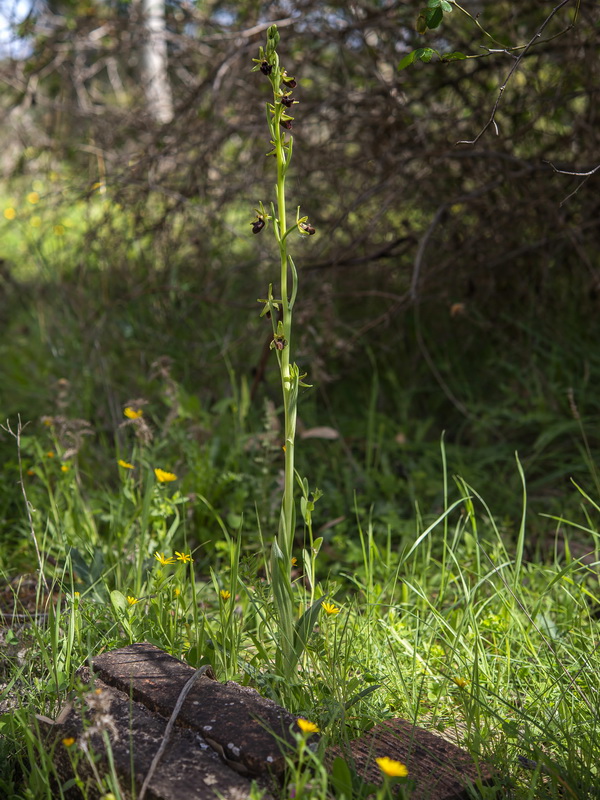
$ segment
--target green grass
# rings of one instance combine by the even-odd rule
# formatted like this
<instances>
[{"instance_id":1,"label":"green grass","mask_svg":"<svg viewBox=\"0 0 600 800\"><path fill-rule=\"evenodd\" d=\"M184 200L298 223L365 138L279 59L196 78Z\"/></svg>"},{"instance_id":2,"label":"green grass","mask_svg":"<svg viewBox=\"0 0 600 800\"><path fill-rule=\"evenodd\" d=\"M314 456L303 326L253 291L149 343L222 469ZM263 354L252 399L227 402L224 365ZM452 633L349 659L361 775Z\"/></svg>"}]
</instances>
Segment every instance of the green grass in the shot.
<instances>
[{"instance_id":1,"label":"green grass","mask_svg":"<svg viewBox=\"0 0 600 800\"><path fill-rule=\"evenodd\" d=\"M223 142L210 153L182 128L146 159L124 129L110 168L88 152L94 126L85 132L86 149L76 145L80 123L57 149L27 147L13 175L0 185L0 411L11 430L0 430L0 579L35 573L36 612L0 631L0 787L7 799L64 797L34 719L36 713L54 717L69 697L84 692L75 670L100 651L147 639L195 667L211 663L219 678L248 684L320 726L326 743L344 742L395 715L456 739L476 760L495 765L499 786L480 790L483 798L526 800L593 797L598 794L599 732L598 595L600 480L596 464L600 359L596 280L583 191L554 216L569 189L562 183L508 182L482 206L453 205L432 239L415 307L405 307L415 252L436 208L456 190L470 192L479 174L443 166L449 123L421 100L430 96L468 116L464 98L433 77L408 104L406 138L398 137L373 105L372 134L355 101L356 89L380 86L357 50L295 39L289 43L306 91L299 107L299 166L291 187L320 223L313 250L300 250L295 357L315 389L299 391L297 520L294 533L293 613L316 611L294 680L283 680L277 654L282 639L270 571L270 544L279 525L284 460L280 377L272 357L260 382L261 353L273 335L271 322L257 319L278 248L250 235L251 209L263 193L263 141L258 142L250 86L234 98L235 114L210 101ZM349 791L343 767L329 775L320 756L298 743L299 763L290 762L289 781L299 798L360 800L360 788ZM565 125L543 128L547 149L557 164L572 156ZM522 138L520 114L504 121L515 152L538 163L536 141ZM370 159L393 165L393 150L403 159L388 195ZM396 237L407 237L407 249L389 258L359 261ZM142 176L164 160L170 165L158 192ZM99 794L122 793L114 774L95 777ZM338 438L303 438L303 431L322 425ZM145 424L122 416L126 406L143 407ZM412 157L408 148L416 120L424 133ZM585 86L574 76L575 100L585 106ZM443 131L442 159L432 158L437 130ZM520 255L521 244L539 240L547 244ZM159 482L156 468L176 474L175 482ZM352 101L344 112L346 76L352 85ZM46 586L55 591L56 606L45 602ZM77 742L72 757L88 758ZM20 450L14 437L21 417Z\"/></svg>"},{"instance_id":2,"label":"green grass","mask_svg":"<svg viewBox=\"0 0 600 800\"><path fill-rule=\"evenodd\" d=\"M353 738L383 719L398 715L434 731L451 731L474 758L495 764L501 785L516 798L590 797L598 781L600 660L597 652L598 562L597 504L581 490L571 490L582 507L578 519L547 519L558 542L564 535L566 544L543 562L533 564L524 557L530 522L525 488L502 513L518 521L511 538L475 488L452 478L445 448L437 449L438 510L418 511L411 521L377 514L355 499L353 516L344 521L344 536L327 534L322 544L299 532L294 597L299 614L315 598L326 596L341 612L328 614L323 609L309 638L296 681L281 682L276 669L278 635L269 580L269 562L262 531L276 519L277 509L257 505L257 516L243 513L247 497L259 501L252 457L240 443L230 456L234 470L225 477L223 463L211 463L210 448L189 444L176 465L172 455L183 440L175 419L169 432L144 445L136 435L136 421L121 429L110 480L102 484L76 454L66 459L56 422L23 437L21 458L46 580L60 592L59 602L44 624L17 625L3 631L2 680L7 695L16 695L21 708L0 718L4 756L0 784L9 798L62 797L62 789L50 788L51 763L30 724L34 712L54 716L76 686L74 671L96 652L148 639L194 666L210 662L219 678L251 684L286 707L316 722L332 744ZM299 796L317 798L340 796L322 766L291 771ZM31 535L23 510L15 551L3 556L2 568L7 577L25 562L36 565ZM568 545L570 533L587 536L593 564L573 557ZM178 482L158 483L155 466L179 473ZM386 473L371 465L370 478L383 480ZM117 466L117 457L134 464L134 471ZM193 564L177 559L175 553L192 554ZM536 763L531 769L521 767L519 756ZM497 797L494 789L481 789L481 797ZM163 566L154 553L176 560ZM103 791L116 789L109 775ZM264 487L273 487L267 470Z\"/></svg>"},{"instance_id":3,"label":"green grass","mask_svg":"<svg viewBox=\"0 0 600 800\"><path fill-rule=\"evenodd\" d=\"M20 458L45 580L60 592L60 602L47 619L1 629L0 703L16 698L21 707L0 717L0 786L8 798L60 797L63 790L49 784L54 769L31 722L35 712L53 717L77 686L75 672L94 652L148 639L191 665L212 664L219 678L244 682L319 725L330 743L355 737L383 719L399 715L431 730L453 735L474 757L495 764L502 790L481 790L484 799L506 794L519 800L593 796L598 777L598 481L595 464L598 356L590 345L598 322L575 303L560 315L542 309L489 327L474 314L456 322L441 303L421 310L425 342L447 385L470 411L467 417L451 404L415 344L413 315L405 313L383 333L356 339L348 324L355 300L321 298L321 275L306 276L306 293L315 302L314 326L299 327L299 360L316 373L315 389L301 393L297 467L310 505L319 489L310 531L297 507L294 586L296 615L323 597L341 609L337 615L321 610L305 646L297 681L281 681L276 658L279 632L270 582L268 547L279 520L282 460L278 376L270 367L254 398L250 391L264 336L252 299L264 292L264 269L240 269L250 255L238 236L227 249L216 233L204 264L187 263L177 219L157 235L154 250L128 230L133 221L102 196L69 208L77 225L54 234L54 219L62 216L60 202L29 210L24 186L16 220L3 221L12 263L0 305L0 404L14 431L19 413L23 421ZM21 487L15 438L0 431L3 480L0 484L0 573L7 579L39 568ZM297 797L342 799L341 783L307 750L309 768L290 766ZM40 250L21 229L38 208L49 237ZM123 416L123 407L139 399L153 438ZM302 438L302 430L326 425L338 432L338 439ZM159 564L155 552L173 558L176 552L192 555L194 563ZM174 483L157 483L155 467L178 475ZM47 612L38 573L39 608ZM120 791L109 775L103 790Z\"/></svg>"},{"instance_id":4,"label":"green grass","mask_svg":"<svg viewBox=\"0 0 600 800\"><path fill-rule=\"evenodd\" d=\"M18 411L24 419L20 457L47 581L61 589L61 604L46 625L17 625L3 633L1 692L18 698L22 708L1 718L1 785L8 797L59 797L47 782L53 768L30 725L34 712L54 717L75 686L74 671L97 651L147 639L195 666L211 662L220 678L244 682L318 723L331 743L354 737L381 719L398 715L438 732L451 731L474 756L495 764L506 790L523 799L593 796L598 758L597 707L598 511L594 415L597 404L589 383L574 380L576 408L570 407L567 389L579 363L596 358L570 322L563 346L542 347L543 334L529 330L528 356L538 364L526 386L510 382L527 363L520 346L500 337L485 343L488 362L496 351L494 390L486 369L474 380L462 366L475 344L466 338L446 373L475 414L469 421L451 411L422 364L407 350L396 369L387 368L385 350L371 363L365 347L349 375L339 360L340 379L300 397L303 426L329 425L340 433L338 440L299 439L298 473L324 492L314 507L312 540L298 518L295 585L297 613L325 595L342 610L329 617L323 610L307 643L297 683L282 683L276 670L277 627L270 588L267 545L278 522L282 457L274 376L269 372L257 398L250 400L251 377L239 364L256 361L258 348L247 349L248 331L256 341L255 310L232 321L185 290L186 274L168 279L134 261L128 270L69 270L52 280L8 285L1 345L2 403L15 431ZM36 570L37 562L19 482L19 467L15 439L4 433L0 442L4 479L0 486L2 537L0 568L6 577ZM315 800L336 794L326 770L313 764L314 774L289 778ZM135 422L122 427L124 404L137 397L147 400L143 413L154 434L150 442L136 436ZM177 552L193 554L194 563L161 566L153 554ZM200 312L205 323L191 342L186 322ZM176 473L176 483L157 484L155 467ZM448 427L442 451L439 419ZM522 768L519 756L536 763L533 769ZM159 290L166 280L175 287L169 295ZM133 471L118 466L118 458L136 465Z\"/></svg>"}]
</instances>

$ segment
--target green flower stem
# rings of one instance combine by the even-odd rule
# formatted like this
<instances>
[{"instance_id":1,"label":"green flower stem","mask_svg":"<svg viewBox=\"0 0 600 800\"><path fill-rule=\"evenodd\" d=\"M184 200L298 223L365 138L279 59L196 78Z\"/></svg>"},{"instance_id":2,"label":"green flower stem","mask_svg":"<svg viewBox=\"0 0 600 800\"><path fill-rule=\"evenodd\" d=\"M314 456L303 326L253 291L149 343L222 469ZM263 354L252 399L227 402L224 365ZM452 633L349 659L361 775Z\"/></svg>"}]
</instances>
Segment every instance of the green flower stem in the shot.
<instances>
[{"instance_id":1,"label":"green flower stem","mask_svg":"<svg viewBox=\"0 0 600 800\"><path fill-rule=\"evenodd\" d=\"M293 312L288 293L288 268L285 181L287 166L284 148L284 136L280 127L280 120L283 106L276 102L280 76L278 67L273 82L275 109L273 125L276 145L277 173L277 220L281 267L281 295L283 311L283 324L284 336L287 344L281 352L280 361L284 407L285 454L285 474L283 508L283 519L284 535L279 545L288 563L287 570L291 573L291 554L293 537L294 497L294 449L296 422L295 402L292 405L293 381L290 359L292 336L292 316Z\"/></svg>"},{"instance_id":2,"label":"green flower stem","mask_svg":"<svg viewBox=\"0 0 600 800\"><path fill-rule=\"evenodd\" d=\"M282 345L275 348L280 371L284 412L284 487L279 528L272 554L272 576L274 600L277 610L280 629L280 647L277 659L278 670L287 678L291 678L298 658L295 645L295 618L291 565L295 523L295 482L294 459L299 371L291 359L293 307L297 290L297 275L293 262L287 253L287 237L297 226L287 227L285 180L292 153L292 136L287 141L282 119L289 119L282 98L281 86L283 74L275 47L279 39L276 29L272 28L268 33L266 54L261 48L260 64L265 57L271 69L269 76L273 92L272 104L267 104L267 117L277 169L276 196L276 208L272 205L272 221L275 237L279 247L281 300L275 300L269 288L269 302L275 343ZM281 323L277 319L277 308L281 302Z\"/></svg>"},{"instance_id":3,"label":"green flower stem","mask_svg":"<svg viewBox=\"0 0 600 800\"><path fill-rule=\"evenodd\" d=\"M309 235L314 234L314 228L307 223L308 217L301 217L298 209L296 223L287 226L285 181L292 155L294 137L285 134L290 130L293 117L287 112L297 102L291 97L296 82L281 68L276 48L280 38L275 25L268 28L266 48L260 47L253 71L269 77L273 92L272 102L267 103L266 111L272 150L267 154L276 158L276 202L270 204L270 213L266 212L261 201L252 233L259 233L271 220L280 255L280 298L274 298L271 284L263 312L269 312L273 328L273 341L271 347L275 350L280 371L284 412L284 450L285 454L284 487L278 532L272 546L271 573L274 603L276 608L279 628L279 646L276 658L276 667L280 675L289 680L293 678L306 638L306 633L313 617L298 619L294 602L294 588L291 574L295 524L295 472L294 463L298 392L301 379L298 367L291 358L293 309L298 289L297 269L287 250L288 235L294 230Z\"/></svg>"},{"instance_id":4,"label":"green flower stem","mask_svg":"<svg viewBox=\"0 0 600 800\"><path fill-rule=\"evenodd\" d=\"M296 426L296 408L295 395L298 389L294 385L293 368L290 357L292 342L292 321L293 311L288 292L288 269L285 179L287 166L283 132L280 123L283 106L276 101L280 80L279 67L276 68L273 82L275 112L273 116L273 132L276 145L277 175L277 225L280 254L280 275L283 333L286 344L282 351L278 351L284 410L285 461L284 470L284 488L280 529L278 539L278 552L274 561L275 579L279 586L276 596L281 629L282 671L289 678L294 665L293 630L294 615L291 576L291 563L294 533L294 449Z\"/></svg>"}]
</instances>

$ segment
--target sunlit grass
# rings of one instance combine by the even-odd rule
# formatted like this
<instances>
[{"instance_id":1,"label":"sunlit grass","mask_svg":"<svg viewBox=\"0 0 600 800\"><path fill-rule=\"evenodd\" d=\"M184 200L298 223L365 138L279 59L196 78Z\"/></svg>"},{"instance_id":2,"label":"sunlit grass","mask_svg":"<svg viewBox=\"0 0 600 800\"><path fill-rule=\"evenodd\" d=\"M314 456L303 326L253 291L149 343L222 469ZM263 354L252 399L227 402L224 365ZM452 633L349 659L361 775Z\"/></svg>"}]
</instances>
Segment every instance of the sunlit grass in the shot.
<instances>
[{"instance_id":1,"label":"sunlit grass","mask_svg":"<svg viewBox=\"0 0 600 800\"><path fill-rule=\"evenodd\" d=\"M493 763L518 798L559 797L566 786L576 797L597 782L599 660L596 639L598 597L596 566L566 554L535 565L523 558L524 539L505 541L490 509L474 490L459 481L454 488L440 471L445 506L435 518L414 520L410 539L391 528L382 539L367 516L355 519L359 558L328 575L317 571L306 584L303 564L295 565L295 593L299 615L314 597L326 598L293 682L281 683L276 674L277 629L268 586L260 572L269 561L250 520L232 530L213 508L216 525L207 548L185 524L189 501L171 481L159 481L153 447L130 457L134 471L114 462L117 489L97 491L71 458L72 470L61 472L61 443L49 449L53 426L46 426L46 433L26 455L30 464L26 487L35 498L35 522L44 552L53 557L45 563L46 578L55 587L57 601L43 621L32 615L30 624L10 629L3 661L4 680L23 704L19 714L1 717L2 733L13 742L14 753L31 786L40 785L40 772L52 765L32 766L33 752L39 763L41 750L28 726L31 712L54 715L74 687L74 671L95 652L149 639L194 666L210 662L219 678L249 682L319 728L330 743L352 739L381 719L398 716L455 739L477 759ZM311 783L311 797L326 797L327 773ZM527 533L527 508L513 509ZM584 525L593 540L597 535L586 517ZM211 578L201 577L208 565Z\"/></svg>"}]
</instances>

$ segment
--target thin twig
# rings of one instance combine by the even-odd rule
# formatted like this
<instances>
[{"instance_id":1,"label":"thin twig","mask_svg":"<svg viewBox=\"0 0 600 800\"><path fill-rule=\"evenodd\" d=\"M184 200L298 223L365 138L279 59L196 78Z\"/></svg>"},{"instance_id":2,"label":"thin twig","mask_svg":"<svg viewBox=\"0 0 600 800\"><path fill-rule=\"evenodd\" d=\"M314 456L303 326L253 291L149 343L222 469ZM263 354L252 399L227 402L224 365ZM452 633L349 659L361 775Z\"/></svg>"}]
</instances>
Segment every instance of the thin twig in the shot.
<instances>
[{"instance_id":1,"label":"thin twig","mask_svg":"<svg viewBox=\"0 0 600 800\"><path fill-rule=\"evenodd\" d=\"M597 172L600 168L600 164L590 170L586 172L581 172L565 170L558 169L555 165L547 161L547 162L553 169L556 173L568 175L572 176L589 177Z\"/></svg>"},{"instance_id":2,"label":"thin twig","mask_svg":"<svg viewBox=\"0 0 600 800\"><path fill-rule=\"evenodd\" d=\"M23 476L23 471L21 453L21 435L23 428L20 416L19 414L16 434L12 429L8 419L5 426L0 426L8 433L16 439L19 474L19 481L24 499L31 535L36 552L40 574L47 596L50 597L50 591L43 569L43 562L36 535L31 510L32 506L28 499Z\"/></svg>"},{"instance_id":3,"label":"thin twig","mask_svg":"<svg viewBox=\"0 0 600 800\"><path fill-rule=\"evenodd\" d=\"M572 192L571 192L560 202L559 207L561 207L580 190L590 177L600 170L600 164L594 168L586 172L581 172L558 169L555 165L550 162L545 162L550 165L555 172L561 174L583 177L583 179Z\"/></svg>"},{"instance_id":4,"label":"thin twig","mask_svg":"<svg viewBox=\"0 0 600 800\"><path fill-rule=\"evenodd\" d=\"M149 784L155 772L167 746L176 720L189 693L197 679L211 669L211 665L201 665L188 680L181 691L165 730L162 741L153 759L145 778L140 792L138 796L138 800L144 800Z\"/></svg>"},{"instance_id":5,"label":"thin twig","mask_svg":"<svg viewBox=\"0 0 600 800\"><path fill-rule=\"evenodd\" d=\"M573 0L562 0L550 13L540 27L526 45L521 53L516 58L513 65L500 88L490 116L488 120L478 134L473 140L462 140L457 142L457 144L464 144L473 145L480 139L490 126L494 126L497 136L498 134L498 127L495 118L496 113L507 85L512 76L520 64L522 60L541 35L545 28L560 9ZM565 33L573 27L573 23L562 32Z\"/></svg>"}]
</instances>

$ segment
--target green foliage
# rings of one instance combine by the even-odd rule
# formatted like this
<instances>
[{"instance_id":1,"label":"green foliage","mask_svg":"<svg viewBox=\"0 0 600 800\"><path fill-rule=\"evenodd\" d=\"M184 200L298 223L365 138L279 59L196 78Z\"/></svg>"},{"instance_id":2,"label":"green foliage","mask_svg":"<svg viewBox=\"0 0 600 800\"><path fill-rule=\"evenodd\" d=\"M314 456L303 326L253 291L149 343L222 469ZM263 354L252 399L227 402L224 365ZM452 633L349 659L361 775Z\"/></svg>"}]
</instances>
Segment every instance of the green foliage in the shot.
<instances>
[{"instance_id":1,"label":"green foliage","mask_svg":"<svg viewBox=\"0 0 600 800\"><path fill-rule=\"evenodd\" d=\"M545 20L545 10L500 2L486 6L476 24L457 4L438 1L423 8L415 37L415 7L368 3L365 19L347 3L308 13L286 38L287 58L304 85L293 190L320 224L313 252L305 248L313 225L302 215L283 225L281 210L255 200L270 164L293 149L273 122L290 116L274 94L268 118L272 149L256 143L260 86L247 81L247 48L220 52L217 18L171 19L171 38L191 23L206 32L200 53L181 45L176 90L180 112L168 130L153 128L138 111L136 77L122 69L125 97L117 102L103 69L90 84L94 114L70 105L71 74L53 74L46 37L24 69L40 76L30 115L40 146L26 148L2 187L3 291L0 301L0 405L15 430L18 413L24 422L20 457L45 577L60 598L48 617L3 630L1 703L19 701L0 718L0 784L8 797L46 796L53 766L30 722L33 712L53 715L76 686L74 668L100 649L148 639L195 666L211 663L220 677L248 683L319 724L329 742L341 743L391 716L402 716L434 730L452 730L475 757L493 761L505 782L498 790L525 799L591 795L598 783L597 654L594 648L598 602L598 418L597 210L586 185L543 164L593 169L598 150L591 98L598 83L593 13L586 8L577 26L558 13L505 88L497 115L499 134L468 150L454 142L473 138L511 64ZM279 525L282 483L281 372L261 359L261 345L274 360L292 344L299 360L310 365L313 390L298 382L300 449L288 476L300 502L274 560L283 567L278 610L274 602L269 544ZM38 567L13 436L0 432L0 567L8 578ZM303 764L290 770L296 797L364 797L368 790L343 761L328 776L319 754L303 750ZM93 47L94 14L69 16L62 53L79 46L84 59L113 57L122 26ZM263 300L264 332L252 304L272 279L270 264L280 257L291 291L268 290ZM257 8L239 3L221 41L257 24ZM256 67L277 65L277 37L271 28ZM255 228L275 231L280 238L249 237L245 210L257 204ZM411 49L399 66L431 61L431 69L397 72L398 42ZM138 402L152 439L122 411ZM285 664L281 652L281 608L290 610ZM297 315L294 334L275 318L285 305ZM177 482L158 483L155 468L176 474ZM491 48L473 51L476 31ZM292 242L300 255L281 257ZM296 665L297 680L281 680Z\"/></svg>"},{"instance_id":2,"label":"green foliage","mask_svg":"<svg viewBox=\"0 0 600 800\"><path fill-rule=\"evenodd\" d=\"M419 34L423 34L429 29L435 29L443 22L444 13L451 13L453 9L453 3L446 0L428 0L427 7L421 10L417 19L416 25L416 29Z\"/></svg>"},{"instance_id":3,"label":"green foliage","mask_svg":"<svg viewBox=\"0 0 600 800\"><path fill-rule=\"evenodd\" d=\"M344 551L345 566L334 578L315 574L317 600L310 606L310 586L303 591L306 610L297 627L298 659L305 665L296 682L281 682L277 669L278 623L270 592L258 575L269 558L251 524L232 532L212 507L220 536L208 561L203 561L203 547L190 546L190 533L179 512L182 497L174 482L158 484L149 460L134 471L121 468L118 492L97 493L94 518L104 523L99 532L85 519L90 500L87 479L78 480L75 468L55 476L52 458L44 484L35 491L36 521L45 518L52 531L52 558L43 565L48 580L61 592L45 626L36 622L7 634L3 664L8 696L17 681L28 686L28 704L21 715L2 717L4 734L9 736L28 782L34 786L51 766L30 729L26 708L42 711L56 707L74 688L73 667L101 648L117 647L133 641L150 640L193 665L211 663L220 677L251 682L321 726L332 743L356 736L381 719L400 715L437 729L462 724L461 742L481 757L495 761L523 798L538 798L537 779L519 771L517 755L526 756L551 785L583 790L596 782L597 722L590 710L600 669L594 667L595 651L589 647L598 602L597 583L585 561L568 553L539 565L526 561L524 535L512 546L502 534L502 526L476 489L459 480L454 492L444 471L441 512L427 521L415 518L409 538L391 524L386 538L361 511L356 522L360 556ZM340 761L318 792L360 798L368 791ZM589 507L583 524L598 546L597 505L580 493ZM527 531L529 516L525 496L513 509ZM558 532L578 531L578 521L558 521ZM325 611L325 596L338 597L338 614ZM293 774L296 785L307 779L302 770ZM573 683L573 674L584 660L587 666ZM201 577L211 561L210 580ZM102 493L107 511L99 512ZM16 658L25 648L28 659ZM71 506L77 513L60 513Z\"/></svg>"},{"instance_id":4,"label":"green foliage","mask_svg":"<svg viewBox=\"0 0 600 800\"><path fill-rule=\"evenodd\" d=\"M285 183L292 157L293 137L286 133L291 129L293 117L286 111L298 102L292 95L298 83L280 64L277 48L280 39L276 25L268 28L266 48L260 48L253 71L259 71L269 78L273 92L273 103L267 103L267 119L272 150L268 154L276 157L276 205L271 202L271 214L265 213L262 201L252 228L254 233L259 233L270 221L280 255L280 299L273 298L273 285L269 284L267 301L263 301L262 317L267 313L272 322L273 336L270 347L276 354L280 374L284 416L284 485L278 536L272 547L271 575L274 599L278 613L280 629L280 657L277 664L280 675L288 680L292 679L319 610L320 602L313 603L300 619L296 621L294 592L291 575L296 518L294 455L295 451L298 393L300 385L307 388L298 366L291 358L293 329L292 317L298 289L298 273L292 257L288 252L288 235L293 232L309 236L315 233L306 216L301 217L298 205L295 225L288 227L286 215L286 196ZM305 493L302 508L306 520L307 498Z\"/></svg>"},{"instance_id":5,"label":"green foliage","mask_svg":"<svg viewBox=\"0 0 600 800\"><path fill-rule=\"evenodd\" d=\"M427 8L422 9L419 13L415 26L417 33L423 35L429 30L433 30L439 27L442 22L444 17L444 13L451 13L455 4L446 0L428 0ZM407 54L398 64L398 70L404 69L417 61L421 61L429 64L435 53L441 61L448 61L461 60L468 57L458 51L441 55L437 50L429 47L415 49Z\"/></svg>"}]
</instances>

